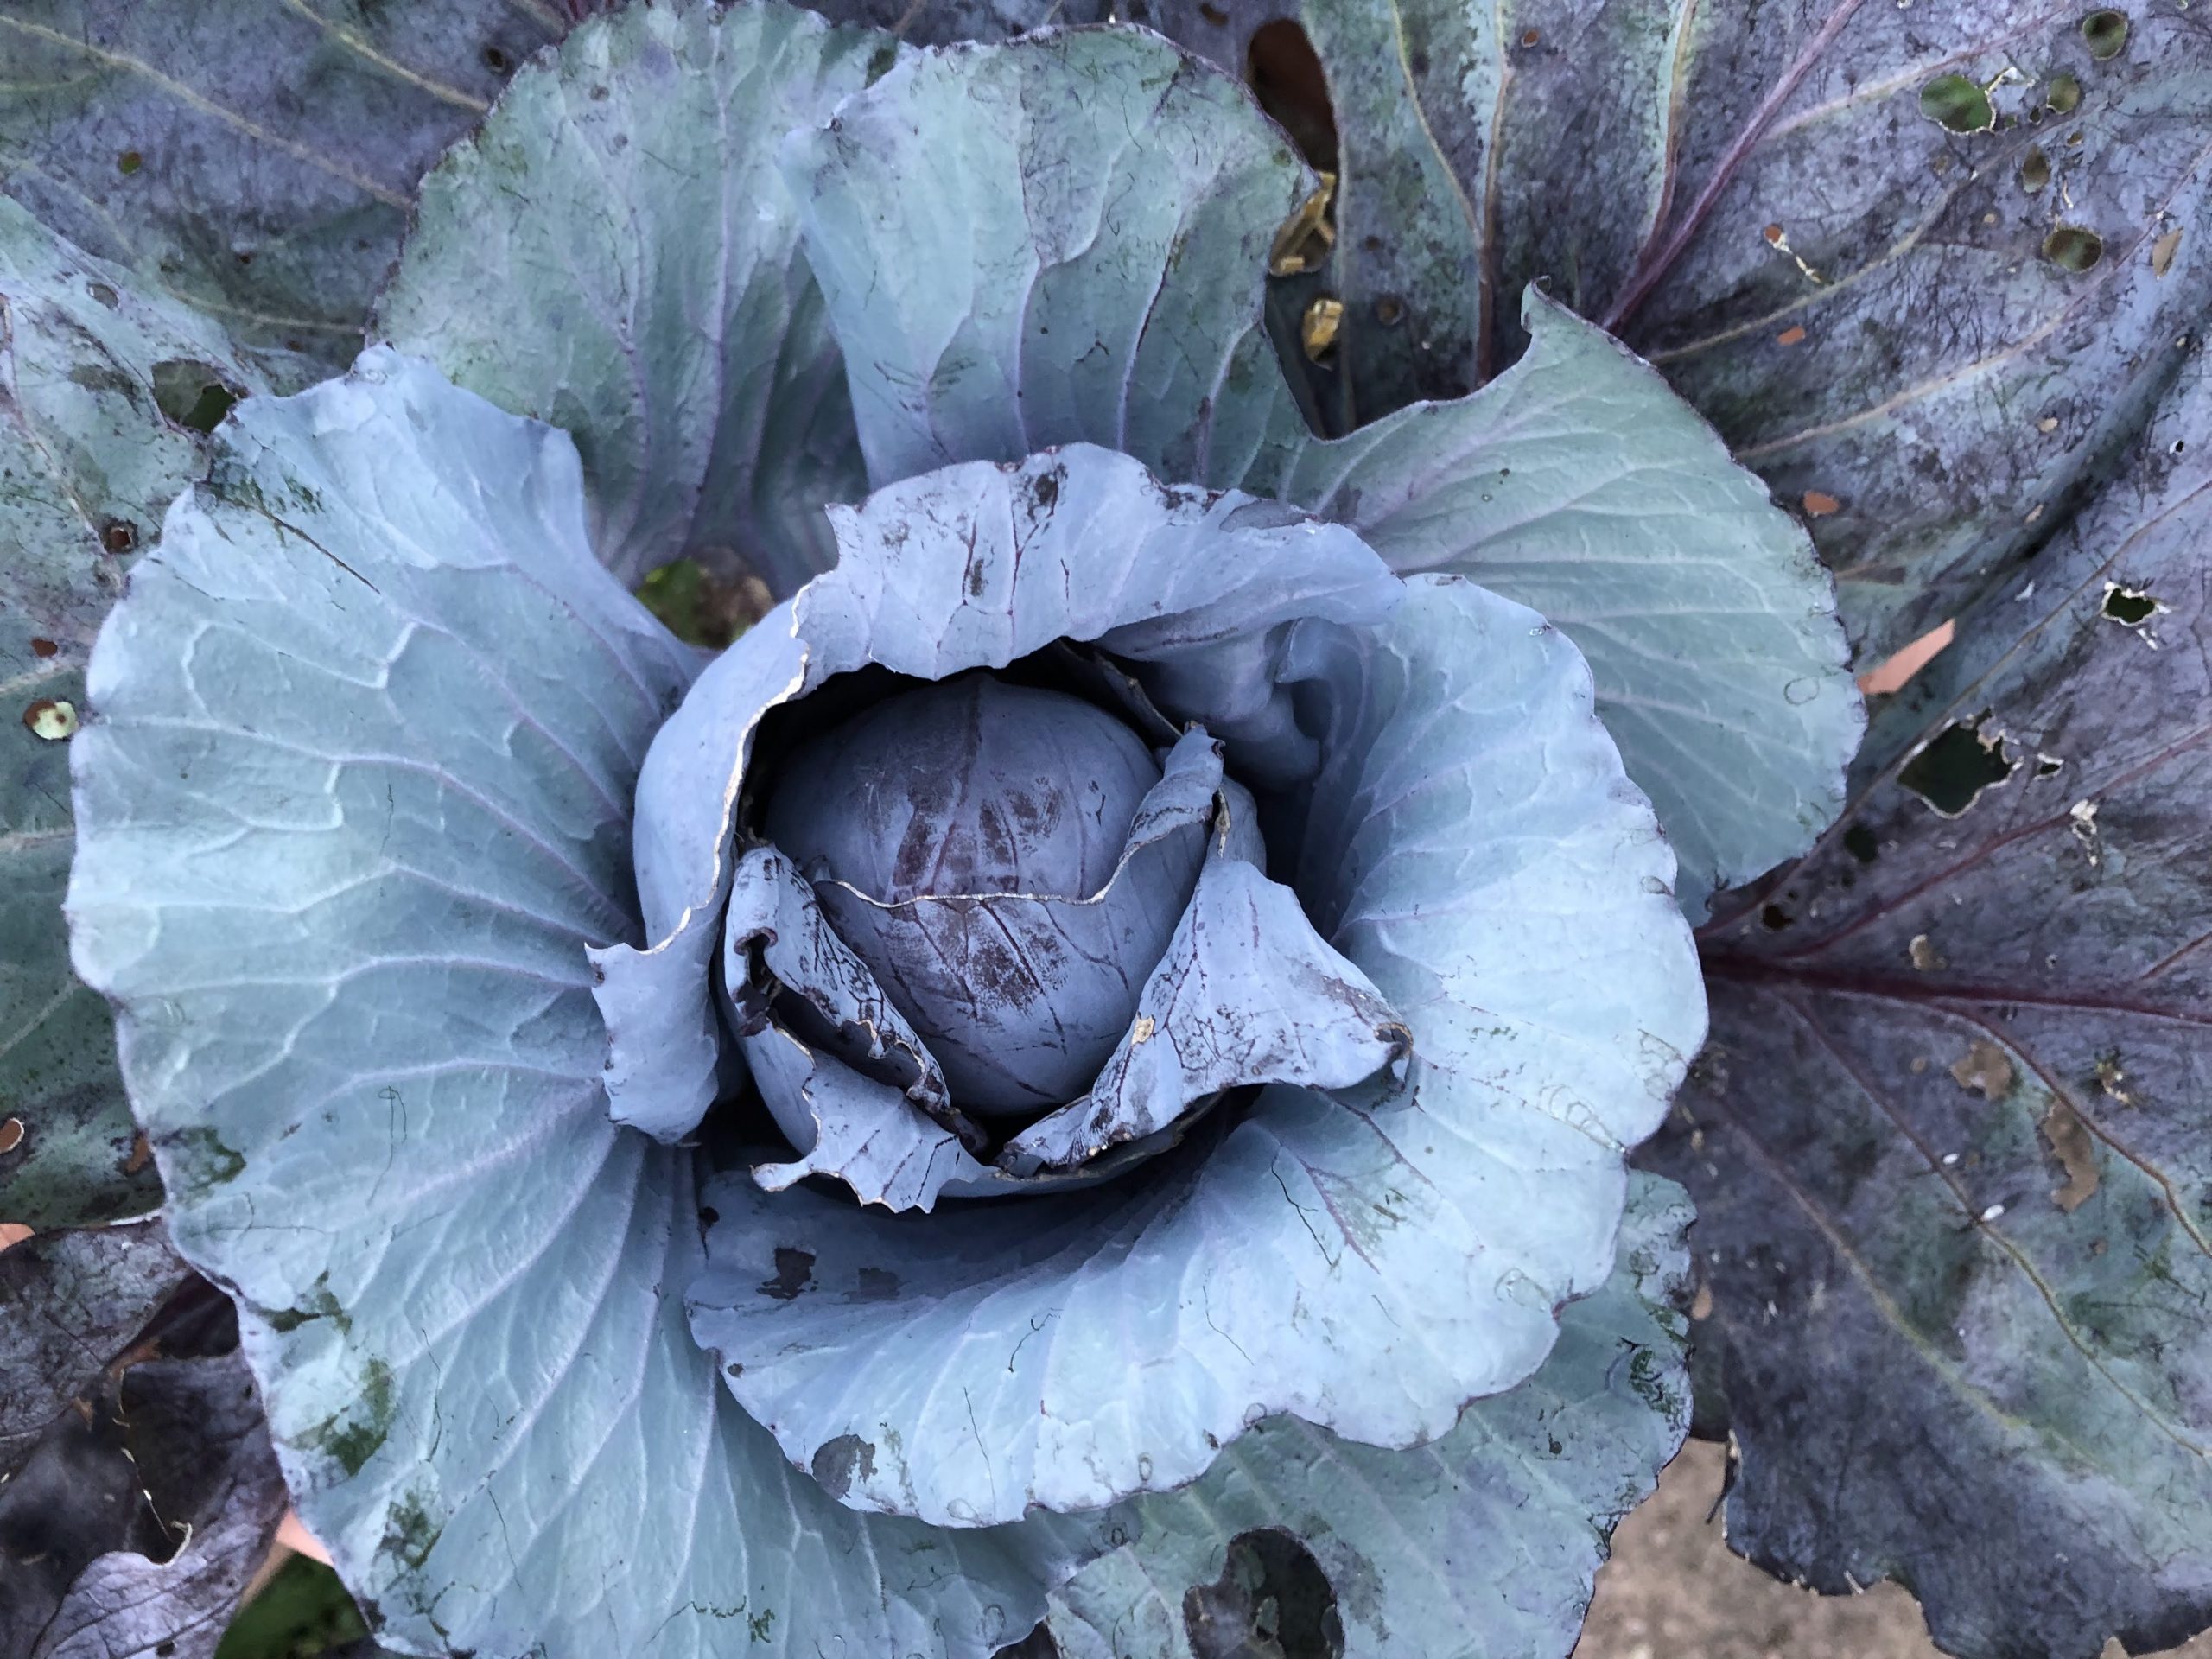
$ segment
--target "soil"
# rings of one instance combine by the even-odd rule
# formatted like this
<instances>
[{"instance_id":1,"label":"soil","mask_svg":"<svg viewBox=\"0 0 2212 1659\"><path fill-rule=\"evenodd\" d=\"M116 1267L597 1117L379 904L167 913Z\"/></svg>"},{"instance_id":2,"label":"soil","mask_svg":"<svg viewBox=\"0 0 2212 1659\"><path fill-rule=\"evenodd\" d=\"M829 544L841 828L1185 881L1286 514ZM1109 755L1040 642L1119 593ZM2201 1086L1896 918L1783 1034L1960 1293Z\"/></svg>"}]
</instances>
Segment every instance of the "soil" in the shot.
<instances>
[{"instance_id":1,"label":"soil","mask_svg":"<svg viewBox=\"0 0 2212 1659\"><path fill-rule=\"evenodd\" d=\"M1717 1445L1693 1440L1665 1472L1655 1497L1630 1515L1616 1534L1614 1559L1599 1572L1592 1612L1573 1659L1939 1659L1911 1596L1896 1585L1882 1583L1857 1596L1826 1598L1772 1579L1727 1551L1719 1516L1707 1519L1721 1489L1724 1453ZM2212 1659L2212 1633L2171 1651L2169 1659ZM2107 1648L2104 1659L2125 1659L2116 1642Z\"/></svg>"}]
</instances>

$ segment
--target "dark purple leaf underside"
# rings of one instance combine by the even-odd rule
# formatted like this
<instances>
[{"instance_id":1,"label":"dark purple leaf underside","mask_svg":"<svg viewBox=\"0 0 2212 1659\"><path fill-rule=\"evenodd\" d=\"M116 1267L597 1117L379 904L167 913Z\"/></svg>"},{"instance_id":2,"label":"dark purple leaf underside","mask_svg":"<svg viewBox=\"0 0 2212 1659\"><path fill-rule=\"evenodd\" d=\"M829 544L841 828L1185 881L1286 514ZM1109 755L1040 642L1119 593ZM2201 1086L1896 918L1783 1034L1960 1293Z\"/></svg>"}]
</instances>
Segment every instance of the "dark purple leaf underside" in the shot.
<instances>
[{"instance_id":1,"label":"dark purple leaf underside","mask_svg":"<svg viewBox=\"0 0 2212 1659\"><path fill-rule=\"evenodd\" d=\"M1770 1570L1837 1592L1894 1576L1918 1593L1938 1643L1972 1659L2086 1659L2116 1633L2133 1652L2171 1646L2212 1621L2212 875L2205 830L2212 810L2212 659L2205 649L2212 516L2212 364L2194 353L2128 469L1998 592L1961 618L1960 640L1874 728L1847 815L1799 868L1707 930L1714 1036L1651 1162L1690 1185L1701 1216L1693 1239L1741 1477L1729 1501L1730 1543Z\"/></svg>"}]
</instances>

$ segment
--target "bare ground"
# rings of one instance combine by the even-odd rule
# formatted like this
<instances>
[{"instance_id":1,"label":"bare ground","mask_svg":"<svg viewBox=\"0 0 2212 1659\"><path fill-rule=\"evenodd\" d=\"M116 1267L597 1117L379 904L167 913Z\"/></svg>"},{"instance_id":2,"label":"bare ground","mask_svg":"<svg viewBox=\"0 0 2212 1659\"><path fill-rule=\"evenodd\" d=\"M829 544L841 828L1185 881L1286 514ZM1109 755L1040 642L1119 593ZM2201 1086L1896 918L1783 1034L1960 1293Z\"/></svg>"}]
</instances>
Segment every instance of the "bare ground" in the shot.
<instances>
[{"instance_id":1,"label":"bare ground","mask_svg":"<svg viewBox=\"0 0 2212 1659\"><path fill-rule=\"evenodd\" d=\"M1856 1597L1825 1598L1773 1580L1726 1550L1719 1518L1707 1519L1721 1489L1724 1454L1715 1444L1692 1441L1663 1474L1657 1493L1624 1522L1615 1538L1615 1558L1599 1573L1595 1601L1573 1659L1939 1659L1910 1594L1885 1582ZM2212 1659L2212 1634L2172 1650L2169 1659ZM2104 1659L2122 1659L2115 1643L2107 1647Z\"/></svg>"}]
</instances>

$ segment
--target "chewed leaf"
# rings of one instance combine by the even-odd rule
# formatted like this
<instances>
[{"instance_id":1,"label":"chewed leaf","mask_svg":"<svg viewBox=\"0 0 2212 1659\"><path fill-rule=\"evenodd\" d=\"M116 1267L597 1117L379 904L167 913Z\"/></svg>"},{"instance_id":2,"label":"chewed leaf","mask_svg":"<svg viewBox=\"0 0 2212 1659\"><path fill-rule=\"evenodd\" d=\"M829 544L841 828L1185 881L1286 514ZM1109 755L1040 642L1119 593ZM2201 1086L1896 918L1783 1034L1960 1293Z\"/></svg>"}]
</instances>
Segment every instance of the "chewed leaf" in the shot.
<instances>
[{"instance_id":1,"label":"chewed leaf","mask_svg":"<svg viewBox=\"0 0 2212 1659\"><path fill-rule=\"evenodd\" d=\"M1310 442L1282 469L1244 482L1353 527L1399 571L1454 571L1532 607L1570 636L1592 666L1599 709L1631 779L1648 794L1678 857L1677 895L1694 920L1702 917L1707 893L1750 879L1803 850L1840 808L1844 772L1865 726L1830 580L1802 530L1770 502L1763 483L1734 463L1706 422L1609 336L1530 289L1522 311L1533 340L1521 360L1471 397L1411 408L1337 442Z\"/></svg>"},{"instance_id":2,"label":"chewed leaf","mask_svg":"<svg viewBox=\"0 0 2212 1659\"><path fill-rule=\"evenodd\" d=\"M608 1122L585 943L642 934L632 886L630 801L647 741L696 666L593 557L576 458L566 438L447 386L427 367L377 350L352 377L289 400L248 399L224 429L217 482L185 498L103 632L90 680L99 717L77 739L81 836L70 902L79 966L120 1008L125 1071L168 1179L176 1244L239 1300L244 1342L305 1521L393 1646L599 1659L612 1652L696 1659L728 1652L734 1618L798 1649L986 1653L1034 1624L1068 1533L1034 1527L955 1538L841 1509L728 1402L673 1294L698 1268L699 1216L688 1157Z\"/></svg>"},{"instance_id":3,"label":"chewed leaf","mask_svg":"<svg viewBox=\"0 0 2212 1659\"><path fill-rule=\"evenodd\" d=\"M1611 1526L1651 1488L1688 1429L1689 1401L1683 1364L1686 1325L1677 1306L1688 1264L1681 1236L1690 1210L1673 1183L1633 1176L1613 1274L1600 1290L1561 1313L1560 1341L1541 1369L1515 1389L1471 1404L1450 1432L1427 1446L1396 1452L1363 1446L1287 1418L1268 1419L1226 1449L1202 1478L1182 1491L1139 1498L1113 1511L1131 1541L1089 1566L1054 1594L1049 1624L1062 1659L1187 1659L1223 1650L1194 1641L1218 1616L1206 1592L1225 1580L1239 1548L1279 1540L1270 1573L1294 1563L1338 1624L1344 1652L1369 1659L1562 1659L1573 1649ZM1296 1579L1262 1585L1287 1611Z\"/></svg>"},{"instance_id":4,"label":"chewed leaf","mask_svg":"<svg viewBox=\"0 0 2212 1659\"><path fill-rule=\"evenodd\" d=\"M261 383L214 325L46 230L13 202L0 198L0 1220L48 1227L106 1222L156 1208L161 1193L150 1158L140 1152L116 1066L111 1012L71 971L60 907L73 842L68 773L72 741L88 708L82 677L93 636L137 551L152 541L167 502L207 465L203 434L166 416L160 392L178 378L243 391Z\"/></svg>"},{"instance_id":5,"label":"chewed leaf","mask_svg":"<svg viewBox=\"0 0 2212 1659\"><path fill-rule=\"evenodd\" d=\"M402 262L377 307L381 337L436 361L456 382L506 409L562 426L577 441L601 556L626 583L679 557L754 575L783 598L834 556L821 503L856 498L867 487L838 350L798 244L798 208L774 160L785 132L817 124L894 58L896 41L872 30L831 28L795 6L684 4L631 7L582 23L554 54L518 73L487 119L426 178Z\"/></svg>"},{"instance_id":6,"label":"chewed leaf","mask_svg":"<svg viewBox=\"0 0 2212 1659\"><path fill-rule=\"evenodd\" d=\"M1410 1095L1373 1083L1340 1100L1287 1086L1266 1089L1238 1122L1206 1120L1145 1176L1034 1206L969 1205L925 1218L861 1211L797 1188L766 1201L749 1180L714 1185L709 1271L690 1290L694 1332L723 1356L737 1397L800 1465L844 1446L842 1501L967 1528L1043 1508L1077 1511L1196 1478L1252 1421L1287 1413L1365 1444L1408 1446L1444 1433L1468 1399L1510 1388L1540 1364L1554 1338L1556 1306L1603 1282L1622 1204L1624 1150L1653 1128L1703 1031L1703 1002L1688 929L1666 889L1672 860L1592 710L1587 671L1566 640L1527 611L1464 582L1415 578L1400 610L1378 625L1299 624L1286 658L1321 722L1323 762L1305 815L1311 866L1296 877L1304 909L1413 1030ZM787 1250L810 1260L813 1289L784 1295L774 1263ZM1178 566L1185 582L1225 578L1218 561Z\"/></svg>"},{"instance_id":7,"label":"chewed leaf","mask_svg":"<svg viewBox=\"0 0 2212 1659\"><path fill-rule=\"evenodd\" d=\"M2212 982L2212 756L2207 756L2207 501L2212 492L2212 358L2193 356L2129 462L2038 555L2031 593L2011 582L1958 618L1957 637L1875 721L1843 825L1796 868L1707 931L1714 1036L1652 1158L1693 1190L1721 1404L1741 1459L1726 1516L1730 1545L1770 1571L1835 1593L1889 1576L1910 1585L1941 1646L1970 1658L2093 1659L2113 1637L2136 1653L2168 1648L2212 1621L2212 1121L2205 1110ZM2005 750L2013 763L1940 804L1918 771L1936 731ZM2110 608L2120 588L2157 601L2131 625Z\"/></svg>"},{"instance_id":8,"label":"chewed leaf","mask_svg":"<svg viewBox=\"0 0 2212 1659\"><path fill-rule=\"evenodd\" d=\"M752 849L739 861L725 918L721 984L730 1004L725 1017L734 1029L744 1031L787 1011L775 1006L779 997L798 998L847 1061L896 1073L905 1091L923 1110L950 1117L949 1091L938 1063L862 961L828 923L813 889L783 852L772 846ZM760 972L750 959L757 952Z\"/></svg>"},{"instance_id":9,"label":"chewed leaf","mask_svg":"<svg viewBox=\"0 0 2212 1659\"><path fill-rule=\"evenodd\" d=\"M1505 0L1495 7L1377 7L1359 0L1148 0L1146 22L1236 76L1248 73L1255 31L1301 29L1316 59L1340 175L1326 284L1344 307L1325 404L1337 433L1421 397L1452 397L1504 371L1524 347L1515 299L1534 282L1649 359L1785 501L1824 493L1843 507L1815 527L1863 666L1880 661L2017 571L2063 505L2140 426L2212 301L2212 270L2194 229L2162 264L2159 238L2203 221L2212 194L2202 138L2212 109L2200 14L2190 6L1989 5L1980 0L1912 0L1907 22L1891 4L1732 5L1675 12ZM2073 221L2050 259L2041 252L2059 219Z\"/></svg>"},{"instance_id":10,"label":"chewed leaf","mask_svg":"<svg viewBox=\"0 0 2212 1659\"><path fill-rule=\"evenodd\" d=\"M807 1176L827 1176L843 1182L859 1202L895 1211L931 1211L948 1181L980 1179L985 1173L955 1132L928 1117L901 1090L866 1076L827 1052L807 1046L784 1028L772 1026L741 1040L742 1053L767 1109L800 1154L794 1160L755 1165L752 1177L764 1190L780 1192Z\"/></svg>"},{"instance_id":11,"label":"chewed leaf","mask_svg":"<svg viewBox=\"0 0 2212 1659\"><path fill-rule=\"evenodd\" d=\"M343 368L359 349L371 296L394 259L416 183L443 148L482 118L510 73L566 29L570 9L508 0L411 0L404 7L353 6L341 13L285 0L222 0L179 6L105 3L105 0L17 0L0 10L0 59L10 67L5 110L0 112L0 173L11 196L97 255L124 265L225 325L289 388Z\"/></svg>"}]
</instances>

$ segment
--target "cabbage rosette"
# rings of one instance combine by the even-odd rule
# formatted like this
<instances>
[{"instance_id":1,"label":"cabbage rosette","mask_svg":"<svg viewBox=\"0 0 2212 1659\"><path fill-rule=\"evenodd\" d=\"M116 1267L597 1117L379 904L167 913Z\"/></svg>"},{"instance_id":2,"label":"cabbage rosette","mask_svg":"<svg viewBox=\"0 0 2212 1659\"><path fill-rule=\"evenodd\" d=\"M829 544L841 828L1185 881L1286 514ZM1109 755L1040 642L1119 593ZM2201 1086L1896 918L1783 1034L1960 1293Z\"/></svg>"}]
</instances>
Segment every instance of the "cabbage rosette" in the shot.
<instances>
[{"instance_id":1,"label":"cabbage rosette","mask_svg":"<svg viewBox=\"0 0 2212 1659\"><path fill-rule=\"evenodd\" d=\"M1260 1532L1323 1561L1345 1652L1548 1650L1586 1591L1599 1532L1679 1440L1686 1409L1667 1295L1680 1207L1624 1171L1704 1039L1705 1005L1662 802L1688 769L1732 769L1751 829L1682 825L1708 884L1819 819L1857 720L1824 583L1796 531L1646 369L1548 302L1531 298L1529 357L1484 391L1332 446L1308 436L1258 323L1266 244L1308 181L1241 89L1140 31L1052 32L1010 47L916 53L779 8L646 9L580 28L432 177L375 346L342 380L239 404L99 636L73 757L80 841L68 901L78 969L116 1004L124 1072L165 1179L178 1248L232 1292L292 1491L391 1649L425 1654L990 1653L1046 1620L1066 1651L1191 1649L1199 1586ZM673 638L626 584L677 556L742 558L782 600L718 654ZM1667 702L1635 618L1668 594L1735 629ZM1452 1553L1503 1527L1545 1571L1518 1591ZM1578 633L1521 599L1599 582ZM921 177L961 251L886 195ZM1381 1497L1374 1518L1319 1502L1332 1468ZM1573 1418L1582 1474L1535 1476L1555 1428ZM1813 760L1777 760L1775 729L1818 719Z\"/></svg>"}]
</instances>

